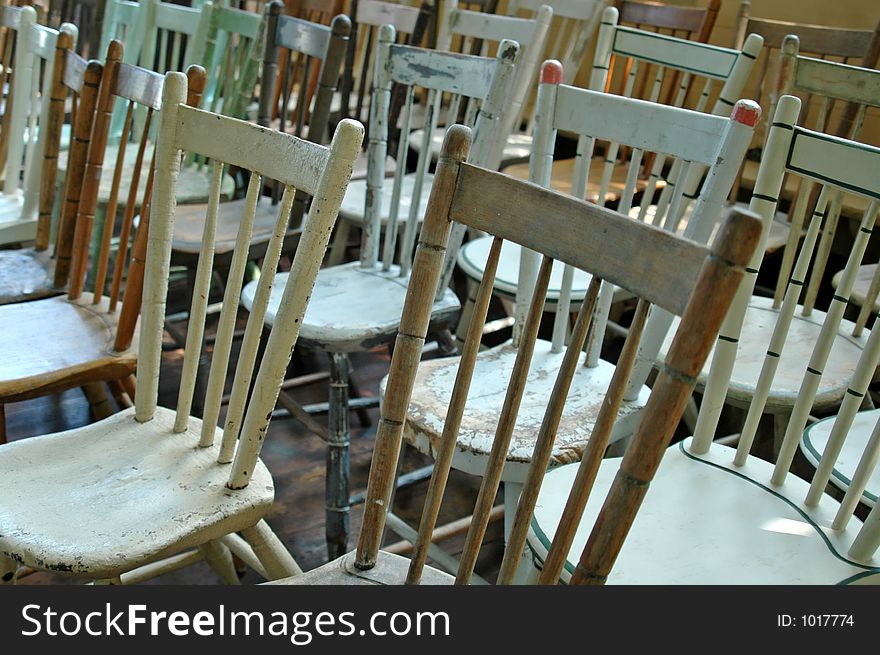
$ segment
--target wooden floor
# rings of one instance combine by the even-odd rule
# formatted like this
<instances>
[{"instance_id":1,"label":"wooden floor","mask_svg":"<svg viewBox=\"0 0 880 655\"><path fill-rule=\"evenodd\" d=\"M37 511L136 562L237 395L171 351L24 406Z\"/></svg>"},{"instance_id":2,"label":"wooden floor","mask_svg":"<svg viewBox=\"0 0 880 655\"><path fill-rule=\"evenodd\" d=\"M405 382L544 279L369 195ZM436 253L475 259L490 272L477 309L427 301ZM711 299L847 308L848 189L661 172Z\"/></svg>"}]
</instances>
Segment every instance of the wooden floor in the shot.
<instances>
[{"instance_id":1,"label":"wooden floor","mask_svg":"<svg viewBox=\"0 0 880 655\"><path fill-rule=\"evenodd\" d=\"M271 424L261 456L275 479L275 504L268 521L305 571L325 563L327 559L324 532L324 481L326 448L323 441L306 430L298 421L285 417L276 417ZM91 420L85 396L78 388L63 393L25 402L8 404L6 410L8 438L13 440L67 429L88 424ZM372 423L362 427L355 412L351 413L351 493L365 490L379 408L367 410ZM377 395L380 380L387 372L390 359L387 348L379 347L370 352L352 355L353 372L363 395ZM447 494L440 520L445 522L469 515L479 487L479 479L454 471L448 487L455 492ZM160 380L159 404L171 408L176 406L178 380L183 353L166 333ZM476 572L492 581L500 564L502 539L500 522L490 528ZM412 525L416 526L427 483L422 482L398 491L394 510ZM152 584L216 584L218 579L205 563L155 578ZM291 375L327 369L325 355L298 348ZM326 380L294 389L294 397L305 403L326 401ZM24 576L19 584L50 584L79 583L79 579L39 572ZM432 461L411 448L405 448L404 472L429 465ZM352 508L349 547L354 549L362 517L362 505ZM183 289L172 285L169 295L169 313L182 308ZM454 555L459 554L464 537L457 537L443 544L444 549ZM241 578L243 584L259 583L263 580L248 568ZM386 545L400 540L390 532L386 537ZM240 320L242 329L248 315L242 310ZM231 390L233 375L230 371L226 393ZM234 350L231 361L235 363L238 352ZM326 414L317 419L326 422Z\"/></svg>"}]
</instances>

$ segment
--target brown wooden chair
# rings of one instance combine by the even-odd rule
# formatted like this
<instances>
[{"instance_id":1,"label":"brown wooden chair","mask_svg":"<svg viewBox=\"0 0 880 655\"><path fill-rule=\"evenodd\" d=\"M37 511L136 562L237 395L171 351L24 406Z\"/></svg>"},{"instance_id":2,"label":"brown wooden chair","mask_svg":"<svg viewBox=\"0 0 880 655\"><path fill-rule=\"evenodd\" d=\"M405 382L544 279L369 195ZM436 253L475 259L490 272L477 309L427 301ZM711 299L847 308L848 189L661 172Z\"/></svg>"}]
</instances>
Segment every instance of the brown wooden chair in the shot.
<instances>
[{"instance_id":1,"label":"brown wooden chair","mask_svg":"<svg viewBox=\"0 0 880 655\"><path fill-rule=\"evenodd\" d=\"M411 392L426 334L434 293L441 278L449 228L457 222L495 235L490 261L497 263L503 241L510 239L544 254L534 296L492 448L493 457L481 485L455 582L464 585L470 581L497 491L542 312L544 295L555 258L633 291L644 308L655 304L683 316L673 355L655 384L645 415L622 464L594 532L599 538L584 549L581 574L574 582L602 583L607 575L633 521L666 445L670 442L692 388L692 378L706 356L761 233L758 221L751 216L735 215L722 228L712 250L595 205L465 163L469 147L469 132L455 125L447 133L413 269L413 285L403 311L374 450L363 525L357 550L308 573L281 582L296 584L437 584L454 582L452 577L426 565L432 535L450 471L458 424L467 408L468 391L491 292L494 264L490 266L479 293L480 303L468 334L430 484L413 553L409 559L380 551ZM588 331L591 313L588 307L579 314L544 420L527 481L517 507L497 582L510 583L514 578L570 381ZM599 423L593 433L596 452L604 452L602 439L610 433L639 330L637 323L629 336L618 368L605 397ZM580 480L572 496L588 491L591 480ZM639 244L640 257L632 257L634 244Z\"/></svg>"},{"instance_id":2,"label":"brown wooden chair","mask_svg":"<svg viewBox=\"0 0 880 655\"><path fill-rule=\"evenodd\" d=\"M164 76L122 62L123 46L114 40L109 47L96 103L96 113L82 177L82 188L77 207L75 193L68 193L62 213L62 244L71 239L67 294L29 302L0 306L0 325L4 335L0 355L0 405L82 386L96 418L103 418L113 411L101 383L107 382L120 407L129 406L134 395L133 377L137 363L138 326L151 199L155 165L144 166L144 154L153 113L160 107ZM144 127L136 137L137 158L118 237L119 247L110 260L115 224L106 220L97 239L98 249L91 249L93 227L113 105L118 97L128 102L123 136L117 148L108 207L115 215L115 205L119 198L133 113L138 106L146 109ZM147 171L140 221L130 259L127 250L132 227L141 170ZM197 103L204 86L205 70L197 66L190 68L189 102ZM56 264L56 274L64 275L68 270L63 248ZM93 281L86 292L87 272Z\"/></svg>"}]
</instances>

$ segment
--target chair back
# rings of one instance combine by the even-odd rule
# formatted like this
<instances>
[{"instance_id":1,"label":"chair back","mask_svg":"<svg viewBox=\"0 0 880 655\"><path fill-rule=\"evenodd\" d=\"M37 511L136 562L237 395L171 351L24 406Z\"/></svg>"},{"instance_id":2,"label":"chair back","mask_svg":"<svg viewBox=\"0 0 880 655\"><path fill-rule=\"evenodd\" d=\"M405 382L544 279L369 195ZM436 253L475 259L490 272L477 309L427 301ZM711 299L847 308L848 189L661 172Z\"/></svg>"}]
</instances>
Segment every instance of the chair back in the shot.
<instances>
[{"instance_id":1,"label":"chair back","mask_svg":"<svg viewBox=\"0 0 880 655\"><path fill-rule=\"evenodd\" d=\"M651 304L683 316L672 356L655 383L645 413L585 549L577 582L601 582L606 578L690 395L694 376L707 354L761 232L758 221L749 216L735 215L722 227L712 249L588 202L466 163L470 139L466 128L453 126L447 133L420 237L410 288L392 358L373 455L363 523L353 567L366 572L376 564L391 496L411 391L430 320L434 290L442 274L444 253L454 222L495 236L456 376L406 582L413 585L421 579L455 451L458 427L464 412L502 243L508 239L543 255L531 307L528 315L461 557L456 582L464 585L470 580L495 500L534 349L553 262L556 258L629 290L641 299L639 314L642 318ZM590 323L591 308L584 302L548 404L526 482L513 517L498 582L510 583L519 560L547 463L540 453L552 449L555 433ZM590 442L596 439L599 459L604 453L600 431L613 428L641 320L629 334L622 358L604 399L596 403L602 409ZM591 479L581 480L574 486L570 502L590 493ZM567 538L568 528L556 531L560 542ZM636 246L643 255L632 257ZM575 528L582 512L576 512Z\"/></svg>"},{"instance_id":2,"label":"chair back","mask_svg":"<svg viewBox=\"0 0 880 655\"><path fill-rule=\"evenodd\" d=\"M224 167L233 165L250 172L246 205L239 228L225 292L208 379L200 446L211 447L218 435L218 419L228 368L241 288L254 219L264 177L280 181L285 186L276 224L264 257L259 284L241 344L217 462L231 465L227 485L232 490L246 487L253 472L317 274L359 149L364 129L354 121L342 121L329 147L185 104L187 92L186 77L174 72L165 75L159 131L149 247L147 251L137 378L136 419L142 422L152 420L158 401L158 386L176 200L176 182L183 153L194 152L211 161L213 176L193 294L174 431L186 431L189 422L213 266L213 247ZM293 199L297 189L315 198L293 260L284 293L257 374L254 367L274 275L278 264Z\"/></svg>"},{"instance_id":3,"label":"chair back","mask_svg":"<svg viewBox=\"0 0 880 655\"><path fill-rule=\"evenodd\" d=\"M444 109L447 124L454 124L461 111L466 125L477 127L477 140L474 156L477 161L487 161L497 149L498 127L513 76L518 47L512 41L502 41L495 58L490 58L431 50L395 43L395 30L390 24L380 27L374 66L374 82L370 116L366 204L360 261L363 268L371 268L381 264L383 270L391 270L396 258L401 278L409 275L423 200L430 187L431 139L441 119L441 102L446 94L449 102ZM404 99L401 117L401 133L396 154L396 169L392 179L385 179L384 167L388 146L392 89L394 83L403 91ZM415 128L413 118L416 94L425 92L422 141L414 174L406 174L408 136ZM391 191L386 214L383 205L383 186L390 183ZM397 244L399 219L406 222L401 239ZM384 213L388 218L381 250L380 245ZM443 286L434 291L441 292L451 275L451 264Z\"/></svg>"}]
</instances>

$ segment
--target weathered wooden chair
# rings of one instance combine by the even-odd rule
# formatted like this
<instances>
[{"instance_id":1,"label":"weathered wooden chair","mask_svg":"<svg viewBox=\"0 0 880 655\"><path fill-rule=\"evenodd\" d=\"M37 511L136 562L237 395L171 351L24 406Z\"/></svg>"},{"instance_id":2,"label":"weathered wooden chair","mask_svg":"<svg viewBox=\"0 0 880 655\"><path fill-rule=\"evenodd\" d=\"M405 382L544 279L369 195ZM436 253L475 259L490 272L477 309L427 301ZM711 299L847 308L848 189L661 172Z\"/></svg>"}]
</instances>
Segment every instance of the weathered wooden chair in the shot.
<instances>
[{"instance_id":1,"label":"weathered wooden chair","mask_svg":"<svg viewBox=\"0 0 880 655\"><path fill-rule=\"evenodd\" d=\"M633 59L628 51L616 45L616 32L609 34L607 24L613 22L615 29L634 29L697 43L706 43L711 33L721 0L711 0L705 8L687 7L651 2L637 2L630 0L617 0L612 7L607 8L601 13L600 30L607 32L604 38L597 33L590 88L645 99L649 99L660 91L654 91L655 77L649 65L642 64L642 70L637 76L632 67ZM672 104L681 96L679 82L683 73L679 70L673 70L664 75L667 79L662 98L658 94L656 99L666 104ZM558 188L556 181L564 182L570 180L576 159L569 158L556 161L553 168L554 188ZM511 175L528 179L528 164L517 164L510 167L508 171ZM596 66L605 66L605 86L594 86L593 81L597 75ZM570 71L566 68L567 80L573 81L576 70L582 64L578 60ZM670 51L670 41L666 46L655 44L653 49ZM756 54L743 44L738 50L746 50L751 54ZM749 74L738 83L743 85ZM693 95L689 93L690 101L694 102ZM731 95L739 98L738 92ZM600 62L600 51L604 62ZM728 106L721 111L727 112Z\"/></svg>"},{"instance_id":2,"label":"weathered wooden chair","mask_svg":"<svg viewBox=\"0 0 880 655\"><path fill-rule=\"evenodd\" d=\"M456 0L445 1L437 45L438 50L478 54L485 56L504 39L515 41L521 46L515 76L499 129L507 136L501 153L491 156L500 166L514 161L527 159L531 148L531 136L522 134L518 128L524 104L537 84L537 72L553 15L551 7L547 5L540 5L533 18L523 18L495 15L459 8ZM443 126L436 128L431 143L432 157L436 159L443 141L444 131ZM422 130L414 130L409 137L409 147L418 153L423 137Z\"/></svg>"},{"instance_id":3,"label":"weathered wooden chair","mask_svg":"<svg viewBox=\"0 0 880 655\"><path fill-rule=\"evenodd\" d=\"M344 0L284 0L284 14L302 20L323 25L329 26L335 16L343 13L344 5ZM299 95L291 96L295 106L286 108L296 114L301 106L306 107L306 111L317 88L318 80L316 71L312 71L307 86L307 93L304 97L305 102L299 102ZM283 86L285 82L299 86L303 80L287 80L279 78L273 91L272 106L276 108L271 118L275 122L279 117L278 112L280 108L279 101L284 91ZM282 51L279 62L279 66L283 71L288 64L287 53Z\"/></svg>"},{"instance_id":4,"label":"weathered wooden chair","mask_svg":"<svg viewBox=\"0 0 880 655\"><path fill-rule=\"evenodd\" d=\"M114 102L121 97L128 105L123 133L115 154L109 208L114 211L120 197L120 183L130 137L136 140L139 161L143 160L153 113L159 109L164 76L122 62L122 47L117 40L110 42L97 100L87 155L79 177L81 185L78 195L68 184L61 215L63 249L56 261L55 274L67 276L67 294L28 302L0 306L0 326L9 339L4 339L0 356L0 406L78 387L84 390L96 419L104 418L113 410L102 385L106 381L120 407L129 406L133 397L144 264L155 162L136 168L147 172L141 204L145 206L130 258L128 252L129 236L133 228L135 199L140 184L136 173L127 192L128 201L121 222L118 247L110 260L115 226L109 220L95 229L98 191L109 134L109 123ZM190 102L198 104L206 73L200 66L190 67ZM146 107L145 125L138 135L131 118L137 107ZM33 325L45 326L35 335Z\"/></svg>"},{"instance_id":5,"label":"weathered wooden chair","mask_svg":"<svg viewBox=\"0 0 880 655\"><path fill-rule=\"evenodd\" d=\"M267 4L267 35L262 58L261 88L271 90L277 87L279 61L286 62L280 74L283 79L300 79L300 86L283 84L285 91L278 100L283 104L275 127L299 137L303 136L314 143L326 144L331 103L338 81L348 42L350 23L346 15L337 15L330 27L280 14L283 7L279 1ZM214 235L213 253L215 269L225 281L239 280L235 288L240 290L245 264L263 257L275 233L280 196L278 184L271 183L271 195L262 194L258 197L247 258L234 262L237 235L242 214L250 201L248 197L221 203L217 208L217 225ZM206 206L197 204L178 205L172 246L172 264L186 267L189 293L195 292L197 268L203 249L202 236ZM308 83L309 70L314 67L320 70L319 82L307 125L305 110L288 117L288 94L297 91ZM300 191L294 200L282 252L289 254L294 250L301 234L307 199ZM202 416L208 360L203 355L193 405L194 415ZM271 93L261 93L258 124L269 127L273 109ZM180 345L190 344L188 332L185 337L176 325L169 321L166 327ZM202 339L200 335L194 343L201 349Z\"/></svg>"},{"instance_id":6,"label":"weathered wooden chair","mask_svg":"<svg viewBox=\"0 0 880 655\"><path fill-rule=\"evenodd\" d=\"M566 74L566 83L573 83L580 67L585 60L587 50L595 44L595 37L603 10L609 4L607 0L521 0L511 0L506 7L506 15L536 17L544 4L552 9L552 16L542 53L534 53L536 64L549 59L560 61ZM512 117L512 128L501 164L502 168L515 163L526 161L530 154L537 86L537 69L531 75L531 84L517 99L521 105L518 114Z\"/></svg>"},{"instance_id":7,"label":"weathered wooden chair","mask_svg":"<svg viewBox=\"0 0 880 655\"><path fill-rule=\"evenodd\" d=\"M558 62L544 63L536 117L535 148L530 162L532 183L547 187L557 130L578 135L583 164L591 161L600 141L634 149L618 213L628 218L635 207L636 177L641 161L652 153L672 168L710 168L696 202L687 198L681 184L658 210L656 226L675 233L671 219L683 204L695 205L685 235L704 244L718 221L722 206L750 140L759 111L754 105L742 100L728 118L562 85L563 74ZM516 425L507 426L512 436L504 456L505 507L509 514L520 495L540 430L547 398L555 396L553 381L566 359L565 342L576 339L570 320L573 311L593 314L591 335L583 361L574 369L566 409L548 456L553 466L576 461L590 444L599 413L601 395L618 368L600 356L611 301L616 293L615 287L581 272L557 262L545 290L539 291L544 310L556 310L551 340L535 340L526 389L520 399ZM510 243L493 259L491 242L483 259L482 280L492 264L493 288L497 291L505 259L510 266L511 249L514 257L516 306L513 339L479 354L476 359L473 411L454 427L457 435L453 466L470 474L481 475L495 455L492 448L497 416L509 394L505 374L514 366L533 305L533 290L538 270L539 254ZM425 454L434 454L442 437L445 413L454 392L453 381L458 358L425 360L419 367L404 430L406 441ZM620 406L611 443L633 435L650 391L645 386ZM578 199L583 197L589 175L586 165L579 167L570 185ZM473 296L472 315L479 312L479 290ZM633 245L641 254L646 247ZM466 323L470 335L472 316Z\"/></svg>"},{"instance_id":8,"label":"weathered wooden chair","mask_svg":"<svg viewBox=\"0 0 880 655\"><path fill-rule=\"evenodd\" d=\"M390 103L394 82L405 86L405 101L402 114L403 134L408 134L415 94L427 89L427 107L436 107L442 94L451 94L455 105L468 105L467 118L477 125L477 159L488 157L498 138L497 126L513 75L517 45L505 40L495 58L442 52L395 44L394 28L387 24L380 29L375 61L373 96L371 108L367 217L359 261L322 269L318 276L314 298L302 324L301 343L328 354L331 363L328 431L306 419L307 427L326 439L328 446L326 521L328 551L332 559L347 549L349 505L349 353L362 352L394 340L410 279L413 248L430 183L428 147L422 148L410 197L400 193L405 180L414 178L405 174L404 158L398 157L398 167L394 179L385 179L383 164L388 146ZM448 288L449 276L445 286L438 287L432 316L435 329L450 326L459 311L458 297ZM279 402L299 418L303 413L292 397L283 392ZM251 282L243 291L243 305L249 309L255 301L256 284ZM274 292L265 315L268 326L274 323L279 293ZM278 290L284 288L285 275L278 275ZM428 124L433 126L438 118L428 114ZM387 220L383 240L381 226ZM351 195L346 194L344 208ZM406 224L401 233L398 224Z\"/></svg>"},{"instance_id":9,"label":"weathered wooden chair","mask_svg":"<svg viewBox=\"0 0 880 655\"><path fill-rule=\"evenodd\" d=\"M238 582L230 550L268 579L297 574L300 568L264 521L274 497L272 477L258 457L274 403L364 130L351 120L340 125L329 148L241 121L184 105L188 85L183 74L171 72L165 77L158 138L159 142L146 269L136 405L97 424L60 433L16 441L0 448L0 469L8 482L0 514L0 579L13 582L17 565L124 583L137 581L204 557L226 582ZM252 171L249 187L251 203L242 220L238 241L242 258L246 255L256 199L263 176L277 179L285 186L275 234L264 263L257 305L251 317L237 366L234 396L222 429L188 415L198 350L187 351L177 412L157 406L162 339L174 216L176 179L183 153L194 151L212 160L212 200L205 224L204 255L199 267L199 288L191 312L193 323L204 314L223 167L233 164ZM314 196L310 219L304 230L262 364L254 376L256 344L295 190L302 190ZM210 394L220 396L229 363L213 359ZM223 310L235 316L235 298ZM254 389L248 402L248 387L253 378Z\"/></svg>"},{"instance_id":10,"label":"weathered wooden chair","mask_svg":"<svg viewBox=\"0 0 880 655\"><path fill-rule=\"evenodd\" d=\"M439 51L452 52L485 56L491 50L497 50L499 42L506 39L517 42L520 47L514 79L498 129L505 134L510 134L518 117L528 88L534 79L553 11L546 7L533 19L500 16L460 9L456 1L446 2L437 43ZM441 103L438 97L436 107L428 108L426 99L420 95L409 124L402 127L397 145L396 158L405 162L408 154L407 147L418 157L424 142L430 150L432 164L438 156L444 133L443 125L453 124L466 107ZM365 218L364 206L368 191L368 181L355 179L350 186L333 243L330 264L341 263L352 225L362 228ZM500 150L481 163L495 169L505 157L521 157L528 149L521 140L514 140L512 150L506 141L499 144ZM421 175L418 171L404 177L400 193L405 207L410 202L414 181ZM403 92L398 84L393 91L389 125L396 126L398 115L394 106L394 94ZM430 140L426 140L424 125L429 116L434 116L435 125ZM396 13L404 9L411 11L415 8L391 5ZM386 11L387 3L375 3L376 10ZM386 20L380 14L370 21ZM362 2L358 10L372 6ZM423 13L410 14L415 19ZM422 196L424 205L428 188Z\"/></svg>"},{"instance_id":11,"label":"weathered wooden chair","mask_svg":"<svg viewBox=\"0 0 880 655\"><path fill-rule=\"evenodd\" d=\"M786 177L801 188L790 213L792 219L790 237L781 258L779 274L773 298L752 295L762 260L761 253L754 258L742 292L716 346L720 353L716 366L726 366L730 370L719 379L730 379L725 388L705 391L703 402L710 402L718 413L725 403L753 412L759 404L756 397L760 367L765 355L768 334L785 308L792 279L804 281L803 294L794 296L798 307L785 338L785 352L772 346L773 351L783 355L777 363L778 369L764 412L773 416L775 439L780 440L791 422L804 362L809 360L820 329L827 320L816 304L828 295L832 306L842 298L848 301L854 288L854 280L844 283L854 256L857 276L866 238L861 230L872 209L872 197L865 193L841 191L837 188L859 174L859 170L848 168L851 160L842 160L830 182L840 181L832 188L786 163L789 141L778 139L772 145L768 137L760 172L769 191L756 186L751 203L772 202L776 208L782 191L776 189L775 179ZM797 56L797 37L791 35L783 46L784 62L781 90L809 90L821 103L813 131L821 135L827 114L835 100L861 105L854 128L860 127L867 107L880 105L880 72L822 60ZM828 412L841 402L848 381L852 375L867 339L862 333L874 302L862 306L855 325L847 321L825 336L835 349L828 366L818 365L812 367L825 372L814 406L817 412ZM838 274L838 283L832 293L826 294L826 267L843 204L862 208L863 214L849 251L846 270ZM773 121L786 125L797 120L799 111L789 103L788 114L778 112ZM702 387L706 382L708 374L705 370L697 383ZM798 245L806 224L804 239L819 239ZM797 269L804 257L810 269ZM856 199L845 200L847 195L855 195Z\"/></svg>"},{"instance_id":12,"label":"weathered wooden chair","mask_svg":"<svg viewBox=\"0 0 880 655\"><path fill-rule=\"evenodd\" d=\"M3 73L10 87L0 128L0 152L5 162L3 188L0 194L0 244L32 241L36 236L39 208L41 178L45 138L41 138L40 127L48 124L56 46L59 32L35 23L36 13L33 7L18 7L4 6L2 16L4 31ZM75 26L67 24L65 30L75 42L77 33Z\"/></svg>"},{"instance_id":13,"label":"weathered wooden chair","mask_svg":"<svg viewBox=\"0 0 880 655\"><path fill-rule=\"evenodd\" d=\"M762 217L764 237L773 218L784 173L803 176L822 184L818 211L811 220L783 302L762 334L763 357L750 358L743 348L732 365L731 326L741 320L754 281L744 277L718 337L694 437L669 449L609 581L645 584L805 584L876 583L880 570L880 511L875 506L863 525L853 514L869 474L878 460L878 443L865 447L859 475L842 503L825 492L847 424L862 402L880 357L880 336L867 334L841 318L880 205L880 184L875 173L880 162L880 149L795 126L800 102L795 96L781 96L772 123L750 208ZM537 502L531 543L544 583L583 575L576 559L590 527L576 528L585 503L587 518L599 511L599 502L585 499L563 510L558 500L575 478L592 477L598 491L608 487L616 461L599 461L600 453L578 471L566 466L551 472ZM859 194L870 200L843 279L827 311L800 316L797 308L828 202L838 192ZM843 402L840 424L810 483L790 470L811 412ZM735 391L729 372L743 380L746 367L754 375L747 418L736 448L713 442L726 390ZM751 454L760 416L783 407L787 419L775 464ZM629 453L643 447L647 458L658 464L667 444L632 442ZM566 538L548 545L557 525L565 525ZM750 271L763 251L759 246L745 270ZM588 540L594 542L602 536L593 532ZM704 375L694 369L693 378Z\"/></svg>"},{"instance_id":14,"label":"weathered wooden chair","mask_svg":"<svg viewBox=\"0 0 880 655\"><path fill-rule=\"evenodd\" d=\"M260 66L264 56L268 2L261 12L256 13L218 4L202 9L208 13L206 42L203 59L203 64L208 74L208 82L202 103L206 109L235 118L251 118L256 87L260 74Z\"/></svg>"},{"instance_id":15,"label":"weathered wooden chair","mask_svg":"<svg viewBox=\"0 0 880 655\"><path fill-rule=\"evenodd\" d=\"M565 82L571 84L577 75L580 67L585 60L587 51L595 42L595 36L603 12L609 1L607 0L537 0L512 0L507 3L506 12L507 16L535 16L542 5L547 5L554 11L550 31L553 37L546 40L545 49L538 61L544 61L550 59L560 61L566 74ZM532 125L530 120L524 133L530 134Z\"/></svg>"},{"instance_id":16,"label":"weathered wooden chair","mask_svg":"<svg viewBox=\"0 0 880 655\"><path fill-rule=\"evenodd\" d=\"M432 311L432 295L442 278L443 261L451 226L458 223L496 235L491 261L497 262L503 241L513 240L544 255L533 302L515 366L509 375L507 400L495 418L498 426L491 448L493 456L485 472L454 583L469 584L500 481L533 350L546 289L555 258L605 280L631 288L644 308L653 303L685 315L676 342L675 358L656 383L643 420L607 500L608 510L595 527L604 540L590 543L583 553L588 565L578 582L603 581L646 494L655 462L642 454L661 452L672 437L690 391L690 378L706 355L761 232L757 219L739 214L724 225L712 250L593 204L466 163L469 137L458 125L448 132L422 231L413 271L413 286L402 315L372 461L365 513L357 550L301 576L279 581L292 584L452 584L453 577L425 564L432 553L431 539L455 453L459 425L468 412L469 388L474 377L482 327L492 289L493 263L483 281L480 308L473 320L456 378L454 398L445 415L443 437L436 445L436 461L413 552L409 559L380 550L410 399ZM560 416L590 321L590 310L581 311L553 395L549 396L529 477L512 519L513 526L497 581L503 584L513 582ZM624 363L597 401L603 408L601 436L607 437L614 424L626 367ZM631 354L638 329L632 331L625 352ZM635 243L646 245L640 257L632 257ZM578 484L572 498L590 486Z\"/></svg>"},{"instance_id":17,"label":"weathered wooden chair","mask_svg":"<svg viewBox=\"0 0 880 655\"><path fill-rule=\"evenodd\" d=\"M589 88L598 91L613 88L620 95L723 116L728 115L750 73L755 57L761 50L761 37L752 36L741 50L729 49L676 38L617 24L617 9L609 7L603 13ZM550 187L601 203L623 201L624 192L629 195L624 204L634 202L639 206L631 209L641 219L671 228L680 226L681 216L667 213L674 191L684 191L686 199L694 197L703 169L694 165L681 177L681 163L671 168L666 157L647 154L638 160L635 179L630 179L635 152L610 142L605 149L592 151L593 161L584 163L586 141L582 139L578 147L579 156L571 160L553 160L549 182ZM458 331L459 338L463 338L476 287L481 278L491 238L469 241L459 252L458 265L468 279L468 299ZM519 281L519 251L515 244L509 244L502 258L495 282L496 294L506 303L515 302ZM531 166L515 165L504 170L516 177L529 177ZM574 287L572 300L579 303L587 289L582 279ZM561 278L555 277L549 292L551 301L559 299ZM578 166L586 163L588 176L583 187L574 184L582 176ZM680 202L675 212L682 214L687 204ZM673 83L676 94L670 97L668 90Z\"/></svg>"},{"instance_id":18,"label":"weathered wooden chair","mask_svg":"<svg viewBox=\"0 0 880 655\"><path fill-rule=\"evenodd\" d=\"M58 33L52 67L43 74L51 73L50 103L46 122L42 124L43 140L36 236L33 247L0 250L0 305L42 298L63 293L68 274L76 212L78 208L87 153L91 137L98 90L104 67L97 62L88 62L73 51L74 33L71 26L64 24ZM75 127L73 146L70 158L74 173L66 181L59 201L56 192L57 163L63 128ZM52 214L57 200L61 206L60 216L53 229ZM69 100L71 105L70 122L65 122L65 109Z\"/></svg>"}]
</instances>

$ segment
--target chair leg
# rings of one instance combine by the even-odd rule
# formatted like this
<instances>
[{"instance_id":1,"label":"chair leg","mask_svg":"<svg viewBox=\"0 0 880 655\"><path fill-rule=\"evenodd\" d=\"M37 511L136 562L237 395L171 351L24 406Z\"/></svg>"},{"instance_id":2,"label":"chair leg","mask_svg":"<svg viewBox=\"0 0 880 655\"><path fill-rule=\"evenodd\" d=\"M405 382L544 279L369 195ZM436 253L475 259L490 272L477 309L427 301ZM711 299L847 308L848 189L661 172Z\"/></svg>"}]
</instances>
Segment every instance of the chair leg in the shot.
<instances>
[{"instance_id":1,"label":"chair leg","mask_svg":"<svg viewBox=\"0 0 880 655\"><path fill-rule=\"evenodd\" d=\"M214 540L198 546L205 560L219 577L227 584L232 585L239 585L240 581L235 567L232 555L228 547L218 540Z\"/></svg>"},{"instance_id":2,"label":"chair leg","mask_svg":"<svg viewBox=\"0 0 880 655\"><path fill-rule=\"evenodd\" d=\"M111 416L114 412L111 404L107 396L103 383L97 382L83 385L82 389L89 403L92 414L97 421Z\"/></svg>"},{"instance_id":3,"label":"chair leg","mask_svg":"<svg viewBox=\"0 0 880 655\"><path fill-rule=\"evenodd\" d=\"M270 579L275 580L301 574L302 570L293 557L264 520L260 520L255 526L242 530L242 535L252 548L256 556L264 567Z\"/></svg>"},{"instance_id":4,"label":"chair leg","mask_svg":"<svg viewBox=\"0 0 880 655\"><path fill-rule=\"evenodd\" d=\"M370 427L372 424L371 418L366 408L360 407L355 410L359 420L360 426L364 428ZM348 384L352 397L359 398L363 397L360 391L359 386L353 375L349 375Z\"/></svg>"},{"instance_id":5,"label":"chair leg","mask_svg":"<svg viewBox=\"0 0 880 655\"><path fill-rule=\"evenodd\" d=\"M5 412L5 404L0 403L0 445L7 443L6 419Z\"/></svg>"},{"instance_id":6,"label":"chair leg","mask_svg":"<svg viewBox=\"0 0 880 655\"><path fill-rule=\"evenodd\" d=\"M328 557L331 561L347 553L350 502L349 491L349 446L350 442L348 401L349 385L349 361L347 355L340 353L330 353L331 364L327 451L326 481L325 486L326 520L325 530L327 543Z\"/></svg>"},{"instance_id":7,"label":"chair leg","mask_svg":"<svg viewBox=\"0 0 880 655\"><path fill-rule=\"evenodd\" d=\"M16 575L18 568L18 563L13 559L3 555L0 555L0 585L11 585L16 583Z\"/></svg>"}]
</instances>

